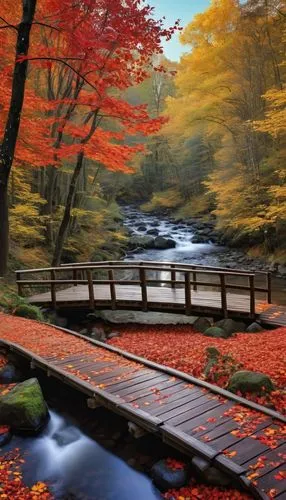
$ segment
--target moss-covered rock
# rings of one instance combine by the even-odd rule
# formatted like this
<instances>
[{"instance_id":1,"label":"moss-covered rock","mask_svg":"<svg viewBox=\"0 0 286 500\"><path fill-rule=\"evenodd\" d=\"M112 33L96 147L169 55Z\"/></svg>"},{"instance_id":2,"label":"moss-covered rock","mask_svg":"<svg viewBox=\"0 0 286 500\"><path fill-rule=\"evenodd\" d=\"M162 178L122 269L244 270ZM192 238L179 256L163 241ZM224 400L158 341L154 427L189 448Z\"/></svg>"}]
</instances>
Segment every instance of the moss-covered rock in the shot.
<instances>
[{"instance_id":1,"label":"moss-covered rock","mask_svg":"<svg viewBox=\"0 0 286 500\"><path fill-rule=\"evenodd\" d=\"M13 430L18 431L37 432L46 422L48 415L48 410L39 384L37 378L32 378L30 379L18 384L7 394L0 397L0 425L10 425Z\"/></svg>"},{"instance_id":2,"label":"moss-covered rock","mask_svg":"<svg viewBox=\"0 0 286 500\"><path fill-rule=\"evenodd\" d=\"M225 330L216 326L212 326L214 327L211 327L206 330L205 329L204 335L206 336L218 338L227 338L228 336L228 335L225 331Z\"/></svg>"},{"instance_id":3,"label":"moss-covered rock","mask_svg":"<svg viewBox=\"0 0 286 500\"><path fill-rule=\"evenodd\" d=\"M40 309L36 306L35 306L28 304L21 304L16 307L14 314L17 316L32 319L39 321L43 321L44 319L43 315Z\"/></svg>"},{"instance_id":4,"label":"moss-covered rock","mask_svg":"<svg viewBox=\"0 0 286 500\"><path fill-rule=\"evenodd\" d=\"M247 393L251 393L262 394L266 392L271 392L274 388L273 384L271 380L268 376L264 374L259 372L255 372L244 370L235 372L229 380L229 383L227 389L230 391L235 393L239 391L243 394Z\"/></svg>"},{"instance_id":5,"label":"moss-covered rock","mask_svg":"<svg viewBox=\"0 0 286 500\"><path fill-rule=\"evenodd\" d=\"M215 323L215 326L224 329L228 337L232 335L233 333L244 332L246 327L246 325L242 322L234 321L234 320L230 318L226 318L219 321Z\"/></svg>"},{"instance_id":6,"label":"moss-covered rock","mask_svg":"<svg viewBox=\"0 0 286 500\"><path fill-rule=\"evenodd\" d=\"M132 236L129 241L128 245L131 249L135 249L139 247L146 249L150 248L154 248L154 238L151 236L143 236L135 235L137 236Z\"/></svg>"},{"instance_id":7,"label":"moss-covered rock","mask_svg":"<svg viewBox=\"0 0 286 500\"><path fill-rule=\"evenodd\" d=\"M203 333L209 328L211 327L211 321L207 318L203 317L199 317L194 323L193 327L195 331Z\"/></svg>"}]
</instances>

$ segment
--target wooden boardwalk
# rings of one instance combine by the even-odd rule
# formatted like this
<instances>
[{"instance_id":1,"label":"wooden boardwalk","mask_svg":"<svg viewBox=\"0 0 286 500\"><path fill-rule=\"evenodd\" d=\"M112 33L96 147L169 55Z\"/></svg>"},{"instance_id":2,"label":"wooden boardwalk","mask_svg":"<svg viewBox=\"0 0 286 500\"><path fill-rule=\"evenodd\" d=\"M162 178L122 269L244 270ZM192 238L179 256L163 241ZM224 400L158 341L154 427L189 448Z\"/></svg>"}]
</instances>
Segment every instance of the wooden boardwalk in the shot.
<instances>
[{"instance_id":1,"label":"wooden boardwalk","mask_svg":"<svg viewBox=\"0 0 286 500\"><path fill-rule=\"evenodd\" d=\"M259 314L262 301L271 304L271 277L269 273L262 273L265 277L265 286L258 286L256 282L256 274L245 271L182 264L150 262L119 262L86 263L45 269L22 270L17 272L17 282L20 294L24 294L28 289L30 302L37 305L61 309L85 308L90 310L107 308L116 309L131 309L147 311L161 311L191 315L214 315L226 317L233 317L254 318Z\"/></svg>"},{"instance_id":2,"label":"wooden boardwalk","mask_svg":"<svg viewBox=\"0 0 286 500\"><path fill-rule=\"evenodd\" d=\"M285 499L286 491L286 478L279 478L279 472L285 467L286 457L286 445L283 439L283 427L285 436L285 418L278 413L176 370L159 365L111 346L94 341L73 332L17 318L17 322L23 322L20 335L13 326L14 318L1 315L0 344L29 359L32 367L38 367L45 371L48 376L54 376L69 384L87 395L90 406L102 405L131 421L150 432L155 433L165 442L186 453L204 459L206 464L210 464L229 474L255 497L265 499L270 498Z\"/></svg>"}]
</instances>

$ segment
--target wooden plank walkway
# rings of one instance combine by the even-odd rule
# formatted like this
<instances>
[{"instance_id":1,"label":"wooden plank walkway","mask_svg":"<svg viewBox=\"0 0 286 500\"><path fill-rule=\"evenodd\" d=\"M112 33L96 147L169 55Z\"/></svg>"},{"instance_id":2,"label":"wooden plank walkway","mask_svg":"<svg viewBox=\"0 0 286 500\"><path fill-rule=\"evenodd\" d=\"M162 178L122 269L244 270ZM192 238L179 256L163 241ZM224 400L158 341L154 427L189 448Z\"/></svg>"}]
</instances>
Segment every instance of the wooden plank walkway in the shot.
<instances>
[{"instance_id":1,"label":"wooden plank walkway","mask_svg":"<svg viewBox=\"0 0 286 500\"><path fill-rule=\"evenodd\" d=\"M273 326L285 326L286 328L286 306L278 305L269 305L259 316L259 320L260 320L262 324Z\"/></svg>"},{"instance_id":2,"label":"wooden plank walkway","mask_svg":"<svg viewBox=\"0 0 286 500\"><path fill-rule=\"evenodd\" d=\"M185 290L181 288L174 289L165 287L150 287L146 288L148 300L148 310L163 310L167 309L173 312L185 312ZM89 307L89 290L87 285L78 285L57 292L57 307ZM115 285L116 299L116 308L142 309L141 286L132 285ZM201 291L192 291L192 311L198 311L201 309L205 312L221 311L222 308L220 292L199 290ZM228 313L250 316L250 304L249 297L246 295L227 293ZM109 285L99 285L93 285L95 304L97 308L104 307L111 307L111 294ZM38 305L51 306L52 301L50 292L29 296L29 302Z\"/></svg>"},{"instance_id":3,"label":"wooden plank walkway","mask_svg":"<svg viewBox=\"0 0 286 500\"><path fill-rule=\"evenodd\" d=\"M285 467L286 457L286 446L283 437L286 419L278 413L246 400L224 390L176 370L159 365L111 346L94 341L76 333L27 320L17 318L17 325L22 322L23 327L17 330L13 325L14 317L1 315L0 322L0 344L31 360L31 366L40 368L86 394L96 404L100 404L121 415L145 429L158 435L165 442L193 456L197 456L230 475L257 498L286 498L286 479L277 480L277 474Z\"/></svg>"}]
</instances>

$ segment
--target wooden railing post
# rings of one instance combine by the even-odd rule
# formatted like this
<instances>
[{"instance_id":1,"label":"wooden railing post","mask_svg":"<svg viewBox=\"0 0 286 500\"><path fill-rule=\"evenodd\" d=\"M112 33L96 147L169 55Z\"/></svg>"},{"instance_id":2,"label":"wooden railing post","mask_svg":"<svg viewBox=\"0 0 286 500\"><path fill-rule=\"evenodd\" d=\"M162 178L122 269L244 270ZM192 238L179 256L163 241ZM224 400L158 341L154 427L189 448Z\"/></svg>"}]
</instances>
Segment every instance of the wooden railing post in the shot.
<instances>
[{"instance_id":1,"label":"wooden railing post","mask_svg":"<svg viewBox=\"0 0 286 500\"><path fill-rule=\"evenodd\" d=\"M188 317L191 313L191 293L190 276L190 272L185 272L185 308L186 314Z\"/></svg>"},{"instance_id":2,"label":"wooden railing post","mask_svg":"<svg viewBox=\"0 0 286 500\"><path fill-rule=\"evenodd\" d=\"M92 271L89 269L86 270L88 283L89 297L89 301L90 309L94 311L95 305L94 291L93 282Z\"/></svg>"},{"instance_id":3,"label":"wooden railing post","mask_svg":"<svg viewBox=\"0 0 286 500\"><path fill-rule=\"evenodd\" d=\"M145 269L142 267L141 266L139 272L140 278L140 282L142 297L142 310L147 313L148 307L147 288L146 283L146 278Z\"/></svg>"},{"instance_id":4,"label":"wooden railing post","mask_svg":"<svg viewBox=\"0 0 286 500\"><path fill-rule=\"evenodd\" d=\"M22 290L22 284L20 283L21 279L21 274L20 272L16 272L16 278L18 290L18 295L21 296L23 295Z\"/></svg>"},{"instance_id":5,"label":"wooden railing post","mask_svg":"<svg viewBox=\"0 0 286 500\"><path fill-rule=\"evenodd\" d=\"M173 264L171 264L171 286L172 288L176 288L176 271L173 270L174 267L175 269L175 265Z\"/></svg>"},{"instance_id":6,"label":"wooden railing post","mask_svg":"<svg viewBox=\"0 0 286 500\"><path fill-rule=\"evenodd\" d=\"M267 298L268 304L271 304L272 302L272 276L271 272L268 272L267 275Z\"/></svg>"},{"instance_id":7,"label":"wooden railing post","mask_svg":"<svg viewBox=\"0 0 286 500\"><path fill-rule=\"evenodd\" d=\"M250 295L250 314L251 318L255 318L255 289L254 276L249 276Z\"/></svg>"},{"instance_id":8,"label":"wooden railing post","mask_svg":"<svg viewBox=\"0 0 286 500\"><path fill-rule=\"evenodd\" d=\"M226 287L225 276L224 274L220 274L220 278L221 294L221 306L224 318L226 318L228 317L227 304L227 298Z\"/></svg>"},{"instance_id":9,"label":"wooden railing post","mask_svg":"<svg viewBox=\"0 0 286 500\"><path fill-rule=\"evenodd\" d=\"M194 291L197 291L197 286L196 281L197 283L197 274L194 270L193 273L193 280L194 284L193 287Z\"/></svg>"},{"instance_id":10,"label":"wooden railing post","mask_svg":"<svg viewBox=\"0 0 286 500\"><path fill-rule=\"evenodd\" d=\"M110 290L111 302L111 306L112 310L115 310L116 308L116 290L115 285L114 283L110 283ZM109 270L108 273L109 279L110 281L114 281L114 274L113 270Z\"/></svg>"},{"instance_id":11,"label":"wooden railing post","mask_svg":"<svg viewBox=\"0 0 286 500\"><path fill-rule=\"evenodd\" d=\"M77 281L77 278L78 274L77 269L73 269L73 280L76 281ZM74 283L74 286L77 286L77 283Z\"/></svg>"},{"instance_id":12,"label":"wooden railing post","mask_svg":"<svg viewBox=\"0 0 286 500\"><path fill-rule=\"evenodd\" d=\"M56 285L53 283L51 283L51 296L52 308L55 309L56 309ZM54 269L52 270L51 271L51 280L55 281L56 279L56 273Z\"/></svg>"}]
</instances>

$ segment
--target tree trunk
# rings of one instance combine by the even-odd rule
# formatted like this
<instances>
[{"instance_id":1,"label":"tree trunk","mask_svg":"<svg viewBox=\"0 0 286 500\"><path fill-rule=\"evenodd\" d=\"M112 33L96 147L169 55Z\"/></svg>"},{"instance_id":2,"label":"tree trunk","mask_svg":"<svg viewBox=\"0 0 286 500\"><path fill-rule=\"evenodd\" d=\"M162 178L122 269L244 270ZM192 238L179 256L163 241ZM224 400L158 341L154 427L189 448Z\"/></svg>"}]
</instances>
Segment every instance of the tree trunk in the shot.
<instances>
[{"instance_id":1,"label":"tree trunk","mask_svg":"<svg viewBox=\"0 0 286 500\"><path fill-rule=\"evenodd\" d=\"M84 153L79 153L77 160L76 166L73 173L70 185L63 218L60 226L56 241L54 253L52 262L52 266L58 266L60 265L63 248L69 226L71 218L71 212L73 205L78 179L83 165Z\"/></svg>"},{"instance_id":2,"label":"tree trunk","mask_svg":"<svg viewBox=\"0 0 286 500\"><path fill-rule=\"evenodd\" d=\"M27 56L29 49L31 28L34 17L37 0L22 0L22 7L23 11L22 20L18 27L18 31L16 47L16 55L13 76L12 90L10 104L3 140L0 149L0 218L1 222L0 227L0 277L6 273L7 268L9 241L8 202L8 184L11 168L13 163L24 99L25 87L27 75L28 61L17 62L20 56Z\"/></svg>"}]
</instances>

